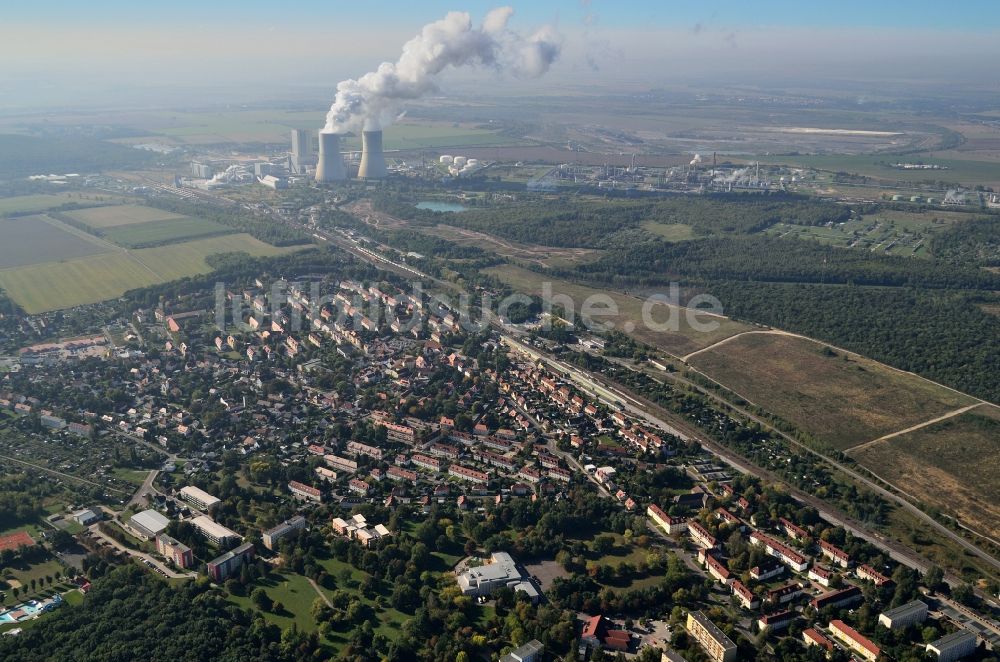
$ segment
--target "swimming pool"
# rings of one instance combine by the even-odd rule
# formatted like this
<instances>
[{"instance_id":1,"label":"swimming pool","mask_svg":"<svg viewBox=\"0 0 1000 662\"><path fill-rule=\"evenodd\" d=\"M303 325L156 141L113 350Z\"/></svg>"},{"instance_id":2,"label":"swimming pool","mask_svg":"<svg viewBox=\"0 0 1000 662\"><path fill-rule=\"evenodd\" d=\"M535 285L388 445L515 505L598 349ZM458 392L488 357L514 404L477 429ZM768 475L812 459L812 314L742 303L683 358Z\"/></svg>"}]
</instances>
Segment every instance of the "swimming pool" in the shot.
<instances>
[{"instance_id":1,"label":"swimming pool","mask_svg":"<svg viewBox=\"0 0 1000 662\"><path fill-rule=\"evenodd\" d=\"M0 624L12 623L26 620L36 617L41 613L53 610L63 602L62 596L57 594L43 601L30 600L1 613L0 614Z\"/></svg>"}]
</instances>

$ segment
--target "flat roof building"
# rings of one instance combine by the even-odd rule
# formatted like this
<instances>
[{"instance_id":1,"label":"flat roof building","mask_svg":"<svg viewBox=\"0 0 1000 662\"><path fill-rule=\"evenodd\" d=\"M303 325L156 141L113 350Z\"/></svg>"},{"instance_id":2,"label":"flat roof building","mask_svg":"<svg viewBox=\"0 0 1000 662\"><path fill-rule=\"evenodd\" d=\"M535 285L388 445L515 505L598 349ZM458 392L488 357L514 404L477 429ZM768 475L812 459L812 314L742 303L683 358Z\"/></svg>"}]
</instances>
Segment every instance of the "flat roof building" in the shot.
<instances>
[{"instance_id":1,"label":"flat roof building","mask_svg":"<svg viewBox=\"0 0 1000 662\"><path fill-rule=\"evenodd\" d=\"M194 486L186 486L180 490L180 496L185 500L197 507L201 509L209 509L220 502L219 499Z\"/></svg>"},{"instance_id":2,"label":"flat roof building","mask_svg":"<svg viewBox=\"0 0 1000 662\"><path fill-rule=\"evenodd\" d=\"M213 543L217 545L222 546L230 542L241 539L241 536L235 532L219 524L207 516L203 515L191 520L191 524L206 538Z\"/></svg>"},{"instance_id":3,"label":"flat roof building","mask_svg":"<svg viewBox=\"0 0 1000 662\"><path fill-rule=\"evenodd\" d=\"M702 647L713 662L734 662L737 658L737 647L734 642L713 623L699 611L688 613L686 627L689 633Z\"/></svg>"},{"instance_id":4,"label":"flat roof building","mask_svg":"<svg viewBox=\"0 0 1000 662\"><path fill-rule=\"evenodd\" d=\"M457 582L463 595L480 596L490 595L501 588L508 587L517 592L525 592L534 602L541 596L531 582L525 580L512 557L507 552L494 552L489 563L476 567L470 568L458 575Z\"/></svg>"},{"instance_id":5,"label":"flat roof building","mask_svg":"<svg viewBox=\"0 0 1000 662\"><path fill-rule=\"evenodd\" d=\"M207 564L208 575L216 582L223 581L230 576L237 570L254 557L255 551L253 543L246 543L218 557Z\"/></svg>"},{"instance_id":6,"label":"flat roof building","mask_svg":"<svg viewBox=\"0 0 1000 662\"><path fill-rule=\"evenodd\" d=\"M263 545L269 550L273 550L276 543L296 531L306 529L307 522L303 516L296 516L266 531L262 535Z\"/></svg>"},{"instance_id":7,"label":"flat roof building","mask_svg":"<svg viewBox=\"0 0 1000 662\"><path fill-rule=\"evenodd\" d=\"M501 657L499 662L540 662L544 651L544 646L539 640L532 640L513 650L509 653Z\"/></svg>"},{"instance_id":8,"label":"flat roof building","mask_svg":"<svg viewBox=\"0 0 1000 662\"><path fill-rule=\"evenodd\" d=\"M193 564L193 554L190 548L164 533L160 533L156 538L157 552L174 563L178 567L184 569L191 567Z\"/></svg>"},{"instance_id":9,"label":"flat roof building","mask_svg":"<svg viewBox=\"0 0 1000 662\"><path fill-rule=\"evenodd\" d=\"M148 509L133 516L126 522L126 528L132 533L143 540L151 540L166 529L170 521L167 517L152 509Z\"/></svg>"},{"instance_id":10,"label":"flat roof building","mask_svg":"<svg viewBox=\"0 0 1000 662\"><path fill-rule=\"evenodd\" d=\"M966 630L958 630L926 645L926 652L936 655L939 662L951 662L972 654L977 648L977 638L973 633Z\"/></svg>"},{"instance_id":11,"label":"flat roof building","mask_svg":"<svg viewBox=\"0 0 1000 662\"><path fill-rule=\"evenodd\" d=\"M880 624L889 629L902 629L907 627L912 624L923 622L927 618L928 612L928 605L920 600L915 600L906 604L886 611L880 614L879 619Z\"/></svg>"}]
</instances>

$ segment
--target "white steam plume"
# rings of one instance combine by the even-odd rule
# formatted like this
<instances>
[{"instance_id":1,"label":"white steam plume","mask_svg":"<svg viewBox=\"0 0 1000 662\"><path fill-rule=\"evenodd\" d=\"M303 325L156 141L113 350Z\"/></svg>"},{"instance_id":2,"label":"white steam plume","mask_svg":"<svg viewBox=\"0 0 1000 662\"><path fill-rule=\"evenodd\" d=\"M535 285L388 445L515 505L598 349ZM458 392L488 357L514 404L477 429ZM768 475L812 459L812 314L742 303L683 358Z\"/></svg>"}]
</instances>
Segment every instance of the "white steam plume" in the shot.
<instances>
[{"instance_id":1,"label":"white steam plume","mask_svg":"<svg viewBox=\"0 0 1000 662\"><path fill-rule=\"evenodd\" d=\"M479 27L474 27L470 15L463 12L450 12L444 18L424 26L419 35L404 44L400 58L394 63L384 62L376 70L356 79L344 80L338 84L336 96L328 114L324 131L341 132L357 129L381 129L398 117L401 105L407 100L417 99L435 90L437 76L448 67L487 66L521 77L537 77L545 74L560 52L560 38L551 28L545 26L527 37L508 29L507 24L514 11L510 6L490 10Z\"/></svg>"}]
</instances>

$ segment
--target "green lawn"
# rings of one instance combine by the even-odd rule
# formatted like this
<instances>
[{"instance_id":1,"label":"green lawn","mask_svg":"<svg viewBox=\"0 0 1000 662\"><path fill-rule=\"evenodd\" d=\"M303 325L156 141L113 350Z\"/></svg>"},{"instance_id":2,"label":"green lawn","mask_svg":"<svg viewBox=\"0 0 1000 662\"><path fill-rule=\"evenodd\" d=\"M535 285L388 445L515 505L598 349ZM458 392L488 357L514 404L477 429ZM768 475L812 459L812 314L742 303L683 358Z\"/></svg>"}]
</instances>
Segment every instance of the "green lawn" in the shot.
<instances>
[{"instance_id":1,"label":"green lawn","mask_svg":"<svg viewBox=\"0 0 1000 662\"><path fill-rule=\"evenodd\" d=\"M295 573L285 575L278 575L272 580L258 582L256 586L249 589L247 597L230 595L230 600L244 609L257 610L249 598L249 593L258 586L264 589L273 601L282 603L283 609L282 613L264 612L265 619L283 629L289 627L294 623L301 632L313 632L318 628L310 613L313 602L319 597L306 578Z\"/></svg>"},{"instance_id":2,"label":"green lawn","mask_svg":"<svg viewBox=\"0 0 1000 662\"><path fill-rule=\"evenodd\" d=\"M692 226L684 224L665 224L652 221L649 221L642 224L643 229L668 241L674 242L688 240L696 238Z\"/></svg>"},{"instance_id":3,"label":"green lawn","mask_svg":"<svg viewBox=\"0 0 1000 662\"><path fill-rule=\"evenodd\" d=\"M150 473L146 470L139 470L124 468L115 468L112 473L117 477L121 479L132 483L138 486L142 484Z\"/></svg>"}]
</instances>

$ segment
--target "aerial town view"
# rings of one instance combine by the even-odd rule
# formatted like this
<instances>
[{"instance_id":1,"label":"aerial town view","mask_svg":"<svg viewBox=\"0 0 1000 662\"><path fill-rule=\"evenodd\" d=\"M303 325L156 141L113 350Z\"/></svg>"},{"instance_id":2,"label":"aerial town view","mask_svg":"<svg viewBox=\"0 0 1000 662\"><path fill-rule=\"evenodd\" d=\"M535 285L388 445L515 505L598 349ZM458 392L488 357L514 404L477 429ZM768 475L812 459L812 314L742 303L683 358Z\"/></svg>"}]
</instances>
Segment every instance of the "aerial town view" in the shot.
<instances>
[{"instance_id":1,"label":"aerial town view","mask_svg":"<svg viewBox=\"0 0 1000 662\"><path fill-rule=\"evenodd\" d=\"M478 3L260 3L54 3L2 9L0 88L0 661L214 660L408 662L1000 661L1000 86L1000 7L987 0L934 3L638 3L556 0L509 7Z\"/></svg>"}]
</instances>

